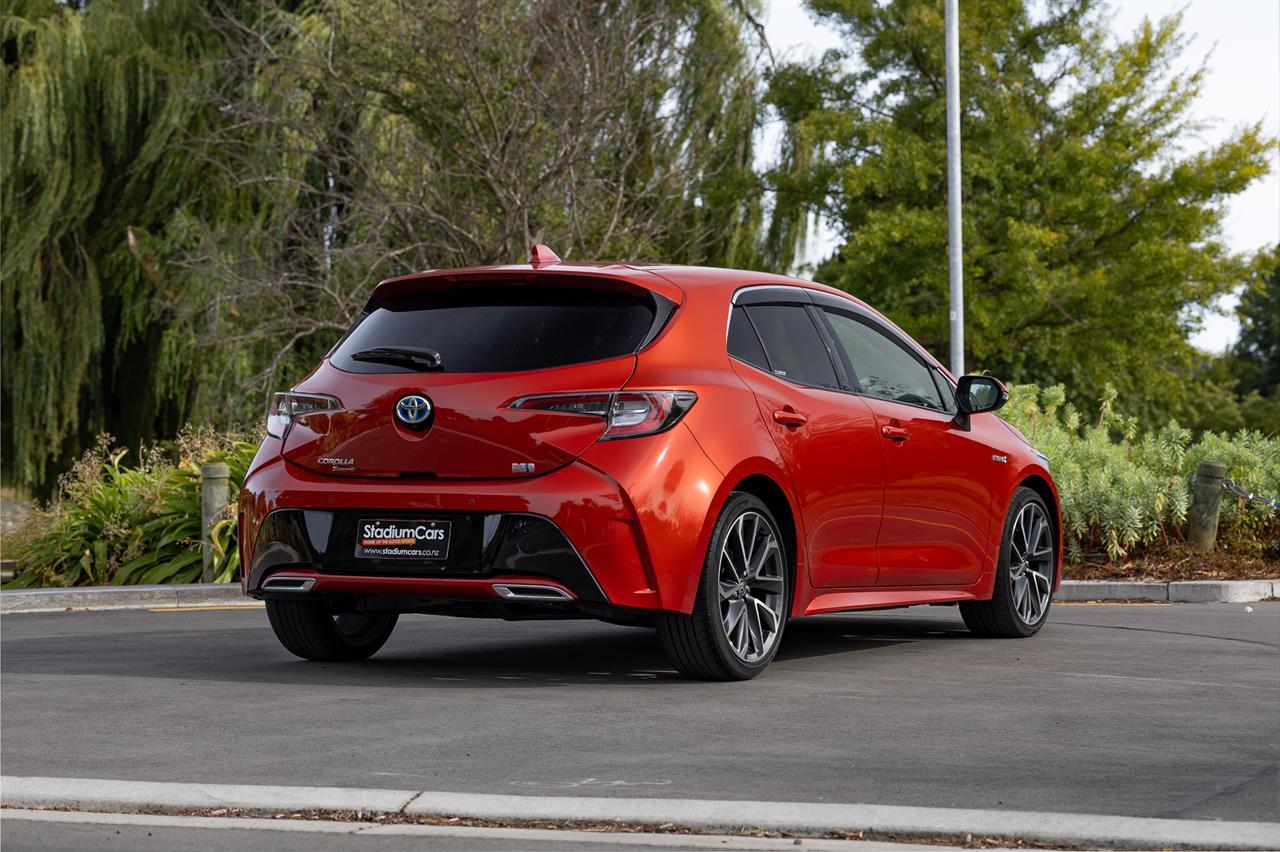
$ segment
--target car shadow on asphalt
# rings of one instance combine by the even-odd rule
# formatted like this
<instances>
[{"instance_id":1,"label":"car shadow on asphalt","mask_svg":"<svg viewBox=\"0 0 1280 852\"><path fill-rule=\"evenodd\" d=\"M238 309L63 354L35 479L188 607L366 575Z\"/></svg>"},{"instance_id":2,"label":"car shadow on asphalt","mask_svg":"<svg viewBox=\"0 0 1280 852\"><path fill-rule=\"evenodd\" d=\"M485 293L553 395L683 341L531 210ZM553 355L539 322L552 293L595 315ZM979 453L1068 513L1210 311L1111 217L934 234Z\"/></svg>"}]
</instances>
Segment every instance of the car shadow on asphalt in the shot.
<instances>
[{"instance_id":1,"label":"car shadow on asphalt","mask_svg":"<svg viewBox=\"0 0 1280 852\"><path fill-rule=\"evenodd\" d=\"M599 684L693 684L670 668L654 630L581 622L508 625L405 618L385 649L370 660L357 663L319 663L296 660L280 648L265 625L226 630L215 618L203 629L170 630L163 622L145 625L147 629L65 635L40 639L6 632L2 670L6 680L20 675L83 675L326 687L512 688ZM845 614L793 620L769 673L785 676L794 665L809 659L839 655L857 656L907 642L964 639L967 635L955 620L924 617L874 617Z\"/></svg>"}]
</instances>

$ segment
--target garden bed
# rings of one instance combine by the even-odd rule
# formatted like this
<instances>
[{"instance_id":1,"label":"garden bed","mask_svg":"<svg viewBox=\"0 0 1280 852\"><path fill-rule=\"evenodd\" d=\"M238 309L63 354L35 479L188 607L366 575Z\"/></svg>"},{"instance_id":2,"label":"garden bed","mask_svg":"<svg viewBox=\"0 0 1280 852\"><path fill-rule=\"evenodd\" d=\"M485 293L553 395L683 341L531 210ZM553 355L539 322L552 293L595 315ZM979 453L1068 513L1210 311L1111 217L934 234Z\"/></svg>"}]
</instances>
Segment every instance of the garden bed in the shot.
<instances>
[{"instance_id":1,"label":"garden bed","mask_svg":"<svg viewBox=\"0 0 1280 852\"><path fill-rule=\"evenodd\" d=\"M1064 564L1063 580L1116 580L1157 581L1280 579L1280 561L1252 554L1244 554L1222 550L1207 554L1194 551L1183 545L1175 545L1165 550L1147 554L1135 559L1110 562L1079 562Z\"/></svg>"}]
</instances>

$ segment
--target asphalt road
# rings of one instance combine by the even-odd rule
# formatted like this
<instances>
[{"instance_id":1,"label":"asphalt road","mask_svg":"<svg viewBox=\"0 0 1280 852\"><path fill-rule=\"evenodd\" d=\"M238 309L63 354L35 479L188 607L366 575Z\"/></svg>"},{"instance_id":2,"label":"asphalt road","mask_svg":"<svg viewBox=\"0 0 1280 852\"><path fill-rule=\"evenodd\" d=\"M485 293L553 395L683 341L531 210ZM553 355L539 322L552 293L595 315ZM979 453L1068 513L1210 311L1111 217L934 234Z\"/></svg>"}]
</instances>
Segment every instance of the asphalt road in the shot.
<instances>
[{"instance_id":1,"label":"asphalt road","mask_svg":"<svg viewBox=\"0 0 1280 852\"><path fill-rule=\"evenodd\" d=\"M175 781L380 787L521 794L848 802L1272 821L1280 811L1280 603L1207 605L1056 605L1043 632L1030 641L971 638L952 609L928 608L805 619L789 625L779 658L761 679L740 684L687 683L669 671L652 632L587 622L497 622L407 615L380 655L362 664L317 664L295 660L277 644L261 610L7 615L0 624L0 725L4 774Z\"/></svg>"}]
</instances>

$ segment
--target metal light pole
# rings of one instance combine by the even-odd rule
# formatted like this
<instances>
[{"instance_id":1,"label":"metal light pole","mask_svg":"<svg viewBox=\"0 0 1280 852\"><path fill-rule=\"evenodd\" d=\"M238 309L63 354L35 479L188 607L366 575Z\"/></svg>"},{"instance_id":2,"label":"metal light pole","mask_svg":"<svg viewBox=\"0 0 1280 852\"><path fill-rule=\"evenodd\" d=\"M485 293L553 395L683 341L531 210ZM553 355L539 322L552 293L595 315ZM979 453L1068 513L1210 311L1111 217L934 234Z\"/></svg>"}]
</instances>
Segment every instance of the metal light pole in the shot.
<instances>
[{"instance_id":1,"label":"metal light pole","mask_svg":"<svg viewBox=\"0 0 1280 852\"><path fill-rule=\"evenodd\" d=\"M948 186L950 317L950 368L953 375L958 377L964 374L964 311L962 265L961 160L959 80L958 0L945 0L946 84L946 127Z\"/></svg>"}]
</instances>

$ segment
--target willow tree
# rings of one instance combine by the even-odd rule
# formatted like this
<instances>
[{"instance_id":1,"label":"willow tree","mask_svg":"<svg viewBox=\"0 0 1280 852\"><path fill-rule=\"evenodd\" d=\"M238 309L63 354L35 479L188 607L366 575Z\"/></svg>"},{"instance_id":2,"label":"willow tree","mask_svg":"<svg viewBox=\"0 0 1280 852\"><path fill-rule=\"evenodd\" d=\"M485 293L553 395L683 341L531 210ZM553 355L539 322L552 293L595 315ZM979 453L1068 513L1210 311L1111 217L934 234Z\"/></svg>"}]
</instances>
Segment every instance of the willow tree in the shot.
<instances>
[{"instance_id":1,"label":"willow tree","mask_svg":"<svg viewBox=\"0 0 1280 852\"><path fill-rule=\"evenodd\" d=\"M183 0L96 0L88 5L29 0L10 4L0 20L5 59L3 86L3 396L5 475L27 486L43 487L101 429L127 443L170 435L185 419L225 426L259 416L266 392L294 381L337 339L379 278L420 268L520 260L532 241L549 242L566 258L652 259L758 265L761 187L750 166L761 101L749 0L590 2L583 0L301 0L190 3Z\"/></svg>"},{"instance_id":2,"label":"willow tree","mask_svg":"<svg viewBox=\"0 0 1280 852\"><path fill-rule=\"evenodd\" d=\"M3 335L3 455L8 479L38 489L49 487L51 475L88 444L99 430L109 429L129 444L176 428L188 407L186 382L166 380L162 340L175 284L159 260L168 240L178 239L171 225L208 190L199 164L176 141L202 118L200 106L190 93L196 59L216 46L204 15L186 2L95 2L82 9L49 0L18 0L0 16L0 41L4 46L0 132L0 168L4 176L0 210Z\"/></svg>"},{"instance_id":3,"label":"willow tree","mask_svg":"<svg viewBox=\"0 0 1280 852\"><path fill-rule=\"evenodd\" d=\"M1198 150L1186 144L1198 128L1190 109L1202 88L1203 68L1180 72L1187 45L1177 15L1145 24L1122 40L1112 37L1103 5L1093 0L968 0L961 4L960 37L967 363L1018 381L1066 384L1075 399L1090 400L1109 381L1149 421L1166 417L1185 401L1194 353L1187 340L1199 308L1246 279L1249 259L1232 254L1221 238L1224 202L1265 173L1275 144L1256 124L1239 128L1217 144ZM780 186L802 199L797 216L815 208L838 228L843 244L818 270L818 277L878 304L935 352L946 351L948 322L944 18L942 0L809 0L809 9L844 35L849 48L810 66L786 66L774 74L771 97L789 123L792 150L811 159L786 163L777 176Z\"/></svg>"}]
</instances>

